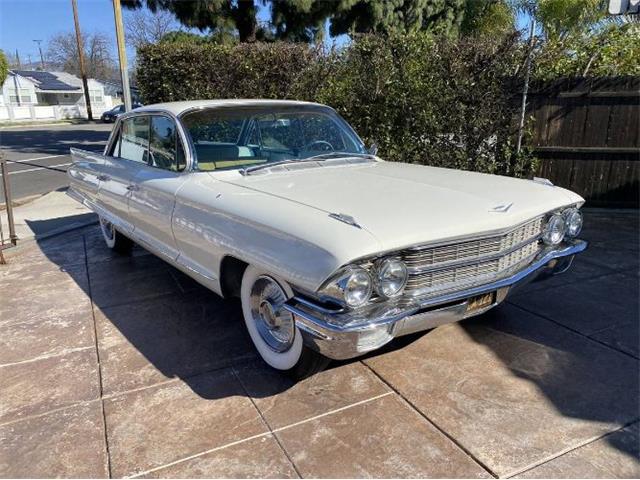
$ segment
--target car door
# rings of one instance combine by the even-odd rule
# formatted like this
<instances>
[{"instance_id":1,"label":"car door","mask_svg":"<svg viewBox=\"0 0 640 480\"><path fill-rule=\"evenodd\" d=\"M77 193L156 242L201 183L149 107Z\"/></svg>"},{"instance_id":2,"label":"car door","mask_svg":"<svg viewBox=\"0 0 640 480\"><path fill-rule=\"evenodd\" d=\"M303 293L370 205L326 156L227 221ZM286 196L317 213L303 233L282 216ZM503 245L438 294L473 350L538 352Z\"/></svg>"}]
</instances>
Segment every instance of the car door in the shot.
<instances>
[{"instance_id":1,"label":"car door","mask_svg":"<svg viewBox=\"0 0 640 480\"><path fill-rule=\"evenodd\" d=\"M130 218L128 205L132 191L135 186L135 178L139 170L146 165L148 154L149 132L149 115L140 115L123 119L118 126L118 131L105 158L102 167L102 173L99 177L100 183L97 198L98 212L121 229L125 233L131 233L134 228Z\"/></svg>"},{"instance_id":2,"label":"car door","mask_svg":"<svg viewBox=\"0 0 640 480\"><path fill-rule=\"evenodd\" d=\"M134 236L157 252L175 260L179 254L172 228L172 216L177 192L186 180L184 148L174 119L166 114L154 114L149 117L149 151L146 164L137 170L131 190L129 202L129 215L135 227Z\"/></svg>"}]
</instances>

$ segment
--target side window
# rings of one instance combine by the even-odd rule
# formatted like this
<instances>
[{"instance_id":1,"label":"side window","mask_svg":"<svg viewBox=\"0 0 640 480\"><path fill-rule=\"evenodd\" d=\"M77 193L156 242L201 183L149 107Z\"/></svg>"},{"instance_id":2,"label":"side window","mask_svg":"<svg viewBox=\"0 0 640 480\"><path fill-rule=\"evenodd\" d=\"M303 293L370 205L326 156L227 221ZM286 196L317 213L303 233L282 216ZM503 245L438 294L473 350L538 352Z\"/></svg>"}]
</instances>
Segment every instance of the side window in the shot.
<instances>
[{"instance_id":1,"label":"side window","mask_svg":"<svg viewBox=\"0 0 640 480\"><path fill-rule=\"evenodd\" d=\"M136 116L124 120L122 124L119 142L120 146L120 150L119 157L125 159L143 163L147 163L149 143L149 116Z\"/></svg>"},{"instance_id":2,"label":"side window","mask_svg":"<svg viewBox=\"0 0 640 480\"><path fill-rule=\"evenodd\" d=\"M158 168L174 171L179 171L183 169L185 164L184 155L181 143L178 136L175 122L168 116L151 116L149 165Z\"/></svg>"}]
</instances>

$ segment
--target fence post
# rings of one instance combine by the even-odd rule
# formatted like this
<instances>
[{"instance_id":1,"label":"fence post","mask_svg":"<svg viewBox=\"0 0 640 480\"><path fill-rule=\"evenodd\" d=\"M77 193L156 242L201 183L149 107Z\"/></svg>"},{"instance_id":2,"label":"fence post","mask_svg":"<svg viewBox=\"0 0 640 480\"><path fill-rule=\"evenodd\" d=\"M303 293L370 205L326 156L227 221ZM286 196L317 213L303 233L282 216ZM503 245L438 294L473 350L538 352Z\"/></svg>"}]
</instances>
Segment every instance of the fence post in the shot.
<instances>
[{"instance_id":1,"label":"fence post","mask_svg":"<svg viewBox=\"0 0 640 480\"><path fill-rule=\"evenodd\" d=\"M9 238L11 243L15 246L17 243L18 238L15 233L15 228L13 214L13 208L10 190L10 186L8 176L8 171L6 165L6 159L0 155L0 172L2 175L2 180L5 200L7 217L9 229Z\"/></svg>"}]
</instances>

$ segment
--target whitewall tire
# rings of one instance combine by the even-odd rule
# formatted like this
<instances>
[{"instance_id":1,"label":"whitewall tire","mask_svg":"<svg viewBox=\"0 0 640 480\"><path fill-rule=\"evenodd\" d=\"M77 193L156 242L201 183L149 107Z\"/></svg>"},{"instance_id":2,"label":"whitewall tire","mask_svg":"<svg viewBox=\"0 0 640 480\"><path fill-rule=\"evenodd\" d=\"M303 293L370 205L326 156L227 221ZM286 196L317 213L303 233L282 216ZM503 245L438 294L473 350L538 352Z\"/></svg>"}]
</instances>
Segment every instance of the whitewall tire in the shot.
<instances>
[{"instance_id":1,"label":"whitewall tire","mask_svg":"<svg viewBox=\"0 0 640 480\"><path fill-rule=\"evenodd\" d=\"M286 282L255 267L249 266L245 269L242 280L240 295L245 325L256 349L264 361L273 368L284 372L296 378L303 378L323 369L330 362L327 358L304 346L301 333L296 326L293 315L289 312L281 308L282 303L293 296L292 290Z\"/></svg>"}]
</instances>

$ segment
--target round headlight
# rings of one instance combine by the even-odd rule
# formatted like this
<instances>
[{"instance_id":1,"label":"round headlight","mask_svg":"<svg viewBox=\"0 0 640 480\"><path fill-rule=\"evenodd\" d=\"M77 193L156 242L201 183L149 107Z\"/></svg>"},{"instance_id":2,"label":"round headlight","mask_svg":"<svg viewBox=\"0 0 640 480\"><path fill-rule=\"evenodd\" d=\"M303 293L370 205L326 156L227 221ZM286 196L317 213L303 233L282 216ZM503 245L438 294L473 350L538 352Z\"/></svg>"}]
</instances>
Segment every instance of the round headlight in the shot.
<instances>
[{"instance_id":1,"label":"round headlight","mask_svg":"<svg viewBox=\"0 0 640 480\"><path fill-rule=\"evenodd\" d=\"M344 302L351 307L357 307L362 305L368 301L372 293L373 287L371 277L368 272L361 268L354 268L351 272L349 276L345 278L343 289Z\"/></svg>"},{"instance_id":2,"label":"round headlight","mask_svg":"<svg viewBox=\"0 0 640 480\"><path fill-rule=\"evenodd\" d=\"M408 275L406 265L400 260L392 258L388 258L377 263L375 268L376 276L376 288L378 293L386 297L393 297L399 295L406 285Z\"/></svg>"},{"instance_id":3,"label":"round headlight","mask_svg":"<svg viewBox=\"0 0 640 480\"><path fill-rule=\"evenodd\" d=\"M581 212L577 209L570 209L564 212L565 224L566 235L572 238L576 237L580 232L582 228L583 222L583 217Z\"/></svg>"},{"instance_id":4,"label":"round headlight","mask_svg":"<svg viewBox=\"0 0 640 480\"><path fill-rule=\"evenodd\" d=\"M542 238L544 242L548 245L557 245L562 242L565 234L565 220L562 215L554 214L548 221L545 227Z\"/></svg>"}]
</instances>

